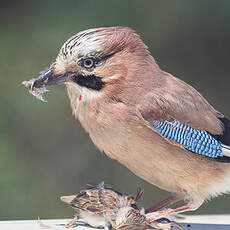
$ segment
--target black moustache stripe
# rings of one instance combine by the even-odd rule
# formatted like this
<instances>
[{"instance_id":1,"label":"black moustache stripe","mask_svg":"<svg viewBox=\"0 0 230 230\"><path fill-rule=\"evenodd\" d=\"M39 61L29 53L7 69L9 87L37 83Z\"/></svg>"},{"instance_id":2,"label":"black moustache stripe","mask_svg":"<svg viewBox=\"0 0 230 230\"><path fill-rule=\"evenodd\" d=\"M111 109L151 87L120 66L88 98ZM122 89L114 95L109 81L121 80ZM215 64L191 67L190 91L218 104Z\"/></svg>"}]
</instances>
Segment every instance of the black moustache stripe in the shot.
<instances>
[{"instance_id":1,"label":"black moustache stripe","mask_svg":"<svg viewBox=\"0 0 230 230\"><path fill-rule=\"evenodd\" d=\"M72 77L73 81L77 83L78 85L91 89L98 91L102 89L105 84L106 83L102 81L102 78L94 75L89 75L85 76L81 75L76 75Z\"/></svg>"}]
</instances>

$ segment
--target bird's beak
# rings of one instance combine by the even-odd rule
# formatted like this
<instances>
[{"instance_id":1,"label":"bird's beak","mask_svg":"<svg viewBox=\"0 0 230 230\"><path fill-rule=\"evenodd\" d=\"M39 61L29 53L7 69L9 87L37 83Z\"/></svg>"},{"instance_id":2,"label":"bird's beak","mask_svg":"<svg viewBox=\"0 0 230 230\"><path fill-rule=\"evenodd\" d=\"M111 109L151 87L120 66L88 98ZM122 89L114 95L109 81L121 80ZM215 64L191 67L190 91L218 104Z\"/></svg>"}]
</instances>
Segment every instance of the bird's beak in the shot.
<instances>
[{"instance_id":1,"label":"bird's beak","mask_svg":"<svg viewBox=\"0 0 230 230\"><path fill-rule=\"evenodd\" d=\"M51 67L47 71L43 71L39 77L34 79L33 78L33 83L31 87L33 88L37 88L44 87L48 86L61 84L70 80L71 73L66 73L58 75L54 75Z\"/></svg>"},{"instance_id":2,"label":"bird's beak","mask_svg":"<svg viewBox=\"0 0 230 230\"><path fill-rule=\"evenodd\" d=\"M62 196L60 197L61 201L62 201L66 203L70 204L72 200L77 196L75 195L71 195L67 196Z\"/></svg>"},{"instance_id":3,"label":"bird's beak","mask_svg":"<svg viewBox=\"0 0 230 230\"><path fill-rule=\"evenodd\" d=\"M66 73L58 75L54 75L53 72L52 65L48 70L41 72L38 78L34 78L28 81L26 81L22 82L23 86L24 84L27 89L28 87L29 92L38 99L45 102L47 101L43 98L43 94L48 91L46 88L46 86L56 85L61 84L70 80L70 79L73 74L71 73Z\"/></svg>"}]
</instances>

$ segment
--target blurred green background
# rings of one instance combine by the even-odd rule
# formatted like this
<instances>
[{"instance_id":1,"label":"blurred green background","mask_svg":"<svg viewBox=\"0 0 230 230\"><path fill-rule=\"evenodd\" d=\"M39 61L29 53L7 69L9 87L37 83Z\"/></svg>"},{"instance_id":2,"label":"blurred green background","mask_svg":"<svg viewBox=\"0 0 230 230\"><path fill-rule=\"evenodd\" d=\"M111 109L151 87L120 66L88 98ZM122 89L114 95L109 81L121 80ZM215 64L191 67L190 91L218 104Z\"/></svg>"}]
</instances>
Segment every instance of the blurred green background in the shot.
<instances>
[{"instance_id":1,"label":"blurred green background","mask_svg":"<svg viewBox=\"0 0 230 230\"><path fill-rule=\"evenodd\" d=\"M229 71L230 31L230 1L224 0L193 1L175 0L160 1L122 0L107 0L29 1L1 1L0 18L0 130L0 220L13 219L50 218L72 218L72 210L59 200L60 195L75 194L88 183L94 185L103 180L115 188L123 192L135 193L138 186L144 187L145 193L141 203L146 207L159 200L165 198L168 194L141 180L120 164L108 158L94 147L88 136L77 121L72 117L68 99L64 87L53 88L47 95L48 103L43 103L33 98L21 84L22 81L36 77L38 73L53 62L64 41L79 31L95 27L120 25L132 27L141 37L148 46L161 68L179 77L194 86L221 112L230 117L229 91L230 81ZM203 205L196 213L230 213L230 195L225 195Z\"/></svg>"}]
</instances>

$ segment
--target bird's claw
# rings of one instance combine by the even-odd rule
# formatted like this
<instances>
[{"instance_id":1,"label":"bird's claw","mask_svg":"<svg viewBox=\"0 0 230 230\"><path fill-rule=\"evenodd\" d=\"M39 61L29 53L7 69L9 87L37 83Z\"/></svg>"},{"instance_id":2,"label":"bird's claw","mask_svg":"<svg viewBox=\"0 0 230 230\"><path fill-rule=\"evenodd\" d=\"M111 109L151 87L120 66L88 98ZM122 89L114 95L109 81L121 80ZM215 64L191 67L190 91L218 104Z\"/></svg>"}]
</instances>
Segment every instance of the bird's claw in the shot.
<instances>
[{"instance_id":1,"label":"bird's claw","mask_svg":"<svg viewBox=\"0 0 230 230\"><path fill-rule=\"evenodd\" d=\"M74 219L72 220L66 224L65 223L65 228L72 228L76 227L77 223L76 225L76 219Z\"/></svg>"},{"instance_id":2,"label":"bird's claw","mask_svg":"<svg viewBox=\"0 0 230 230\"><path fill-rule=\"evenodd\" d=\"M163 212L162 214L162 210L160 211L159 211L148 213L146 215L146 221L149 223L151 223L155 221L160 219L161 218L165 217L166 216Z\"/></svg>"}]
</instances>

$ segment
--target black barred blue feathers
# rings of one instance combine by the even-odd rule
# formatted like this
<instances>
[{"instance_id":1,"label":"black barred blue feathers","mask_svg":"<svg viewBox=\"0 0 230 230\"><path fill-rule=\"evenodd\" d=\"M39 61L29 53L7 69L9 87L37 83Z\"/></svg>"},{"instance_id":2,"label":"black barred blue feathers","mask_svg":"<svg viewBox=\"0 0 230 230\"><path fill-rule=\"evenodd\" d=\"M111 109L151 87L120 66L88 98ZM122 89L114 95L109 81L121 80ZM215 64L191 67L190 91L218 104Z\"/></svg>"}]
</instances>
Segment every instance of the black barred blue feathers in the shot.
<instances>
[{"instance_id":1,"label":"black barred blue feathers","mask_svg":"<svg viewBox=\"0 0 230 230\"><path fill-rule=\"evenodd\" d=\"M172 141L179 143L184 146L184 148L195 153L196 153L212 158L223 157L222 148L220 143L206 131L198 130L177 121L168 122L168 121L163 122L157 121L155 121L151 123L151 125L155 131L165 138L166 138Z\"/></svg>"}]
</instances>

